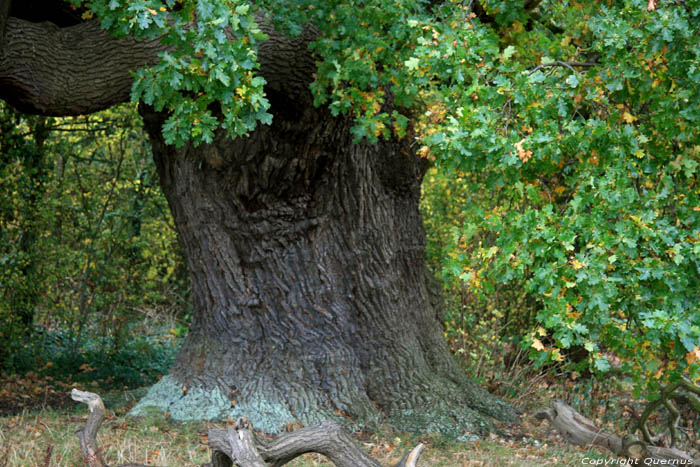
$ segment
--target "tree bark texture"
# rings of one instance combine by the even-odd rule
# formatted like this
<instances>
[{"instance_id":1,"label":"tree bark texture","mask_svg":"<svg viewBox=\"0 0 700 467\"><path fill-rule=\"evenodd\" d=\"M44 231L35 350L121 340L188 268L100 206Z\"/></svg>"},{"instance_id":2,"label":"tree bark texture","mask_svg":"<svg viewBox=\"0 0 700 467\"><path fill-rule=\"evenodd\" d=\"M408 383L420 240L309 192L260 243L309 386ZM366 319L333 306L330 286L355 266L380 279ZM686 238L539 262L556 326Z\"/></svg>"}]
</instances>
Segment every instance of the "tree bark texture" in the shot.
<instances>
[{"instance_id":1,"label":"tree bark texture","mask_svg":"<svg viewBox=\"0 0 700 467\"><path fill-rule=\"evenodd\" d=\"M487 415L510 420L513 409L468 380L452 359L443 337L439 298L429 289L430 275L425 264L425 237L418 207L421 180L427 165L413 152L411 136L372 144L352 142L350 118L333 118L326 109L314 108L308 87L316 66L307 46L316 33L309 28L294 41L275 34L260 46L259 57L274 120L270 126L260 126L247 138L233 141L220 130L211 145L166 146L160 130L166 116L142 105L141 109L163 189L172 211L190 268L194 311L192 325L173 368L131 412L139 415L151 406L168 411L178 419L206 419L247 416L257 428L273 433L296 421L312 424L332 417L365 425L383 420L410 431L446 431L457 436L484 430ZM0 96L19 108L38 113L66 115L93 111L128 98L129 70L154 58L155 44L114 40L89 23L61 29L10 18L0 61Z\"/></svg>"},{"instance_id":2,"label":"tree bark texture","mask_svg":"<svg viewBox=\"0 0 700 467\"><path fill-rule=\"evenodd\" d=\"M454 364L443 337L439 308L429 289L424 246L425 239L418 204L425 163L410 150L410 140L353 144L349 130L351 122L333 117L302 99L289 100L273 94L273 125L260 127L249 138L232 141L220 133L213 144L179 149L164 144L160 130L164 116L142 110L165 195L169 201L187 257L191 277L194 312L192 326L169 378L165 383L211 392L218 389L222 403L217 417L247 415L258 428L274 432L297 419L311 424L336 413L367 422L383 411L408 417L394 422L407 428L415 422L421 430L452 410L461 415L450 417L470 431L479 431L469 407L502 417L506 408L474 386L465 392L466 380ZM187 398L186 389L169 394L167 408L175 416L201 418L193 408L200 393ZM435 410L435 419L414 420L417 415Z\"/></svg>"},{"instance_id":3,"label":"tree bark texture","mask_svg":"<svg viewBox=\"0 0 700 467\"><path fill-rule=\"evenodd\" d=\"M5 28L4 40L0 44L0 98L19 110L33 114L61 116L92 113L129 100L133 79L130 72L155 61L162 47L158 40L141 42L128 39L117 40L101 29L97 21L89 21L68 27L60 28L49 22L35 23L9 16Z\"/></svg>"}]
</instances>

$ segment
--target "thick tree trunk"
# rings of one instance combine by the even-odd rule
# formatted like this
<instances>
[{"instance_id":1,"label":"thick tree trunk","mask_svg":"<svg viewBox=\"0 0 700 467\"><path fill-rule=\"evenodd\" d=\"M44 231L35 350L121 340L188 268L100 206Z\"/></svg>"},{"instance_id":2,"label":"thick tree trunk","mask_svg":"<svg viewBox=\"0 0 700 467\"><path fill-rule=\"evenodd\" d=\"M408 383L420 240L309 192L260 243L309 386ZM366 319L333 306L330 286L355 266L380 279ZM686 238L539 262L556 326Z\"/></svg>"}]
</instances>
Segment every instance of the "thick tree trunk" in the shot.
<instances>
[{"instance_id":1,"label":"thick tree trunk","mask_svg":"<svg viewBox=\"0 0 700 467\"><path fill-rule=\"evenodd\" d=\"M462 427L457 430L477 431L475 410L502 418L511 415L508 407L467 381L455 365L444 341L438 304L429 289L424 247L425 237L418 205L425 164L410 148L410 140L352 144L348 120L334 118L303 100L291 102L272 92L273 124L259 128L248 139L232 141L220 133L213 144L179 149L164 144L161 134L162 115L142 110L163 187L174 216L190 267L194 310L192 326L173 369L132 412L139 415L148 404L169 410L174 418L189 419L248 416L256 427L273 433L298 419L307 424L340 414L362 423L377 419L383 411L392 415L391 422L412 430Z\"/></svg>"}]
</instances>

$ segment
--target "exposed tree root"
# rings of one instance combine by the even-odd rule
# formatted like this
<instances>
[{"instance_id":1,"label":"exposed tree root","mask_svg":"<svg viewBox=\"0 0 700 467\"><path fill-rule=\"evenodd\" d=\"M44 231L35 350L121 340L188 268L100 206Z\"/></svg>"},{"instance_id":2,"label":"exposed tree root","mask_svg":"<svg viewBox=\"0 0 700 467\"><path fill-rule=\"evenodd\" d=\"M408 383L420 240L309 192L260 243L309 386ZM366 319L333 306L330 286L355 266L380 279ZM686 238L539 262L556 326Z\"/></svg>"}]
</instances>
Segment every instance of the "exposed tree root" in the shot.
<instances>
[{"instance_id":1,"label":"exposed tree root","mask_svg":"<svg viewBox=\"0 0 700 467\"><path fill-rule=\"evenodd\" d=\"M326 422L289 433L282 434L270 441L260 439L256 436L248 419L240 418L232 429L226 430L215 429L209 430L208 436L212 457L211 463L204 464L203 467L281 467L304 453L316 452L328 457L337 467L382 467L379 463L362 450L355 442L336 422ZM88 467L107 467L100 454L96 438L97 432L105 416L105 408L102 400L98 394L72 389L71 396L74 400L88 404L89 410L88 420L85 425L76 430L80 443L81 452ZM416 467L418 459L424 448L424 444L419 444L405 456L395 467ZM142 464L124 464L118 467L146 467Z\"/></svg>"},{"instance_id":2,"label":"exposed tree root","mask_svg":"<svg viewBox=\"0 0 700 467\"><path fill-rule=\"evenodd\" d=\"M606 449L619 456L627 458L640 460L639 464L650 465L662 464L667 465L697 465L696 461L685 453L675 448L671 448L654 446L640 440L632 434L621 437L603 432L595 426L593 422L586 418L562 401L553 401L550 406L536 413L534 417L540 420L547 419L558 431L565 440L573 444L584 446L598 446Z\"/></svg>"},{"instance_id":3,"label":"exposed tree root","mask_svg":"<svg viewBox=\"0 0 700 467\"><path fill-rule=\"evenodd\" d=\"M99 451L96 438L97 432L105 417L105 409L104 404L100 396L94 393L81 391L76 389L72 389L71 394L71 398L76 401L86 403L89 409L88 419L85 425L77 429L76 433L79 439L80 447L83 457L88 467L108 467L102 458ZM124 464L116 467L149 467L142 464Z\"/></svg>"},{"instance_id":4,"label":"exposed tree root","mask_svg":"<svg viewBox=\"0 0 700 467\"><path fill-rule=\"evenodd\" d=\"M674 404L674 400L681 403L685 403L691 407L696 413L700 414L700 388L685 377L665 386L662 390L659 398L647 405L637 425L637 429L640 430L645 441L650 444L655 444L665 435L664 430L656 435L653 435L648 425L649 417L660 405L664 406L671 416L668 417L667 426L670 437L670 447L675 447L678 440L678 423L680 420L680 413Z\"/></svg>"},{"instance_id":5,"label":"exposed tree root","mask_svg":"<svg viewBox=\"0 0 700 467\"><path fill-rule=\"evenodd\" d=\"M209 430L209 445L212 451L212 467L228 467L233 465L251 467L282 466L300 455L310 452L316 452L328 457L337 467L380 467L379 463L358 447L354 440L335 422L325 422L314 426L283 434L268 442L257 438L254 434L247 418L240 418L232 430ZM408 453L396 467L415 467L419 456L424 447L421 443Z\"/></svg>"}]
</instances>

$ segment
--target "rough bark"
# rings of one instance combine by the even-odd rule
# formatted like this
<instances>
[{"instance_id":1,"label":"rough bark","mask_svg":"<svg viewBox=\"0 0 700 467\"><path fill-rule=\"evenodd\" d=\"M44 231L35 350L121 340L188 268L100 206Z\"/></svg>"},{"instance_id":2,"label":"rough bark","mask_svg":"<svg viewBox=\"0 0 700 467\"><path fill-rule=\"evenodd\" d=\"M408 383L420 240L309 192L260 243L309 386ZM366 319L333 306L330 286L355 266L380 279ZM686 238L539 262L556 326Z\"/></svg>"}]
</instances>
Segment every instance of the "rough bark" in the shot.
<instances>
[{"instance_id":1,"label":"rough bark","mask_svg":"<svg viewBox=\"0 0 700 467\"><path fill-rule=\"evenodd\" d=\"M368 425L384 420L411 431L446 431L455 436L484 431L487 415L512 420L514 410L468 380L452 359L443 338L439 304L429 286L429 273L425 265L425 237L418 208L421 180L427 165L413 152L410 139L352 144L350 119L332 117L327 110L314 108L308 88L315 67L306 45L316 33L310 28L292 42L277 34L260 46L259 54L274 118L272 125L259 127L249 138L232 141L220 130L212 144L177 148L164 144L160 127L167 116L141 106L164 193L169 201L190 268L194 309L192 326L171 373L160 381L132 413L141 414L150 406L169 411L177 419L206 419L248 416L257 428L273 433L298 420L309 424L332 418ZM56 32L45 24L28 24L11 18L0 66L0 95L14 105L39 113L66 114L93 111L125 98L126 69L150 60L156 46L112 39L88 23ZM28 46L37 49L25 58Z\"/></svg>"},{"instance_id":2,"label":"rough bark","mask_svg":"<svg viewBox=\"0 0 700 467\"><path fill-rule=\"evenodd\" d=\"M350 123L295 100L272 95L274 124L257 129L248 139L232 141L220 133L213 144L197 148L187 145L181 149L165 145L159 132L164 116L142 109L165 195L169 202L187 258L191 276L194 311L192 326L172 371L133 412L151 404L169 411L176 418L250 417L255 426L272 433L297 420L312 424L341 413L361 423L377 422L382 412L394 415L391 421L405 429L481 432L474 410L504 418L508 407L467 381L451 359L442 334L439 310L431 300L424 254L424 234L418 209L419 189L425 165L410 149L409 141L351 144Z\"/></svg>"},{"instance_id":3,"label":"rough bark","mask_svg":"<svg viewBox=\"0 0 700 467\"><path fill-rule=\"evenodd\" d=\"M9 16L11 0L2 0L0 4L0 98L24 113L55 116L81 115L98 111L129 100L133 80L131 72L156 62L158 52L166 50L159 40L139 41L128 39L116 39L100 28L96 19L61 28L48 21L37 23ZM314 63L305 46L315 34L314 28L307 28L303 34L293 40L285 40L267 24L262 24L260 28L273 38L260 46L259 57L269 89L286 93L290 96L298 96L306 91L307 73Z\"/></svg>"},{"instance_id":4,"label":"rough bark","mask_svg":"<svg viewBox=\"0 0 700 467\"><path fill-rule=\"evenodd\" d=\"M131 86L133 79L130 72L154 61L158 51L162 49L158 41L137 42L129 39L117 40L101 29L97 21L90 21L73 26L60 28L49 22L33 23L9 16L5 30L4 43L0 44L0 98L19 110L27 113L60 116L92 113L129 100Z\"/></svg>"},{"instance_id":5,"label":"rough bark","mask_svg":"<svg viewBox=\"0 0 700 467\"><path fill-rule=\"evenodd\" d=\"M612 452L616 455L631 459L636 459L640 462L634 465L655 465L659 464L668 465L696 465L695 461L685 453L677 449L653 446L641 441L631 434L622 437L604 432L596 427L593 422L580 414L562 401L553 401L551 405L535 414L535 419L547 419L557 430L567 442L581 446L597 446Z\"/></svg>"}]
</instances>

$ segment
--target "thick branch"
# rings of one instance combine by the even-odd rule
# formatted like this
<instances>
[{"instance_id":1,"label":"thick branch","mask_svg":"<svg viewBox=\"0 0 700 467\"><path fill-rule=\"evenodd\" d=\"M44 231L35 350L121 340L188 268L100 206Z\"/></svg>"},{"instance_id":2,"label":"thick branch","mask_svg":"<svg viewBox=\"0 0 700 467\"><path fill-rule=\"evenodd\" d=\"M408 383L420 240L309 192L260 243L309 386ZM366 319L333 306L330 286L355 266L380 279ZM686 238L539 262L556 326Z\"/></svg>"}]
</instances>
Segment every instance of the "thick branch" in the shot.
<instances>
[{"instance_id":1,"label":"thick branch","mask_svg":"<svg viewBox=\"0 0 700 467\"><path fill-rule=\"evenodd\" d=\"M96 437L100 426L105 416L105 407L99 395L93 393L80 391L74 388L71 392L71 398L76 401L86 403L89 409L88 419L85 426L79 428L75 431L79 439L81 451L86 462L89 467L106 467L99 453Z\"/></svg>"},{"instance_id":2,"label":"thick branch","mask_svg":"<svg viewBox=\"0 0 700 467\"><path fill-rule=\"evenodd\" d=\"M648 404L640 418L636 427L641 431L646 442L651 444L655 444L664 436L663 432L653 436L650 432L648 425L648 421L652 413L656 410L659 405L664 405L669 413L668 423L667 423L671 437L671 447L675 446L678 439L678 435L677 426L680 419L680 413L672 403L672 399L689 403L696 412L700 412L700 400L697 396L700 392L700 388L685 377L667 385L661 391L660 397ZM687 396L678 392L679 388L687 391Z\"/></svg>"},{"instance_id":3,"label":"thick branch","mask_svg":"<svg viewBox=\"0 0 700 467\"><path fill-rule=\"evenodd\" d=\"M96 437L97 432L105 417L105 406L100 396L94 393L81 391L77 389L72 389L71 396L73 400L87 404L89 409L88 419L85 426L81 427L76 430L79 439L81 451L88 467L108 467L100 455ZM123 464L116 467L149 467L142 464Z\"/></svg>"},{"instance_id":4,"label":"thick branch","mask_svg":"<svg viewBox=\"0 0 700 467\"><path fill-rule=\"evenodd\" d=\"M0 97L19 110L30 113L48 115L76 115L94 112L129 100L132 78L129 72L155 61L161 46L158 40L138 42L129 39L117 40L101 29L97 21L90 21L61 29L49 22L33 23L10 17L7 24L4 45L0 59Z\"/></svg>"},{"instance_id":5,"label":"thick branch","mask_svg":"<svg viewBox=\"0 0 700 467\"><path fill-rule=\"evenodd\" d=\"M0 36L0 97L14 107L26 113L61 116L85 114L101 110L130 99L130 92L133 79L130 72L157 62L157 52L165 50L159 39L138 42L130 39L116 39L100 28L97 21L89 21L73 26L60 28L49 22L33 23L13 17L8 17L4 42ZM301 35L291 40L273 31L271 24L264 24L260 27L269 35L270 39L260 44L258 53L261 65L261 73L268 82L267 91L286 95L286 99L311 98L308 89L315 66L313 58L307 46L317 35L315 28L307 27Z\"/></svg>"}]
</instances>

